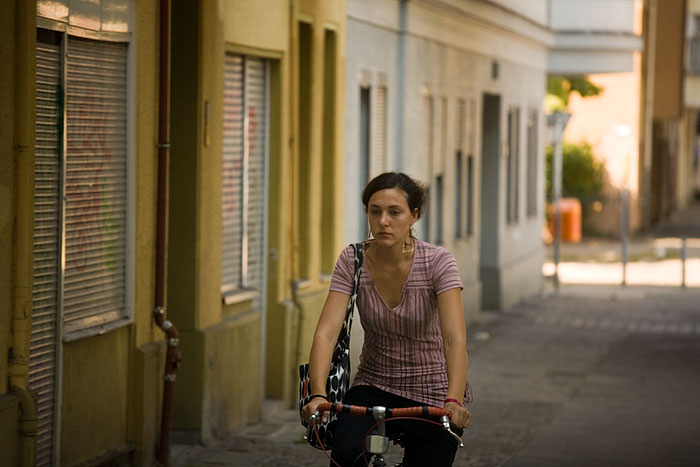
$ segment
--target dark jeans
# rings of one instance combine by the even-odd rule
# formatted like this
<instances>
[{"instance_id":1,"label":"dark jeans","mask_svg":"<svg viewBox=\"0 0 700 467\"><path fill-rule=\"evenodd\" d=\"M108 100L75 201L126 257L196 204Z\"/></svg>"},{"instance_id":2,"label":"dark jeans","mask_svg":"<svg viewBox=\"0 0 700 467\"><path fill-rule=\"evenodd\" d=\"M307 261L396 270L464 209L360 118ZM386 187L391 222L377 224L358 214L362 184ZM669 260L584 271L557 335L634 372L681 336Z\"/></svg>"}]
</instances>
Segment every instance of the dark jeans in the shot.
<instances>
[{"instance_id":1,"label":"dark jeans","mask_svg":"<svg viewBox=\"0 0 700 467\"><path fill-rule=\"evenodd\" d=\"M452 466L457 448L457 442L442 427L420 421L404 420L386 422L386 432L388 437L401 432L405 441L404 462L406 467L447 467ZM375 422L371 416L358 416L347 414L341 414L338 419L331 458L343 467L359 467L367 465L362 458L362 448L366 432ZM344 403L364 406L407 407L425 405L369 386L356 386L349 390L345 397ZM463 430L453 429L460 437Z\"/></svg>"}]
</instances>

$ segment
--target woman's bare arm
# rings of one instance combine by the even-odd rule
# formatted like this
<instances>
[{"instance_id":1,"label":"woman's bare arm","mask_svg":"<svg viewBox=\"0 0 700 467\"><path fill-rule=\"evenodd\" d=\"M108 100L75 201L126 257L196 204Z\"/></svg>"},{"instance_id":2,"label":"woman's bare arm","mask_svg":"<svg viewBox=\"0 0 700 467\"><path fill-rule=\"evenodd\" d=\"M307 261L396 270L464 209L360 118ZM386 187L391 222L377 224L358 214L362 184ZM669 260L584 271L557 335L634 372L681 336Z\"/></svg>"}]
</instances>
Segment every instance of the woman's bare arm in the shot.
<instances>
[{"instance_id":1,"label":"woman's bare arm","mask_svg":"<svg viewBox=\"0 0 700 467\"><path fill-rule=\"evenodd\" d=\"M445 407L453 412L452 423L463 428L470 422L471 414L461 405L467 383L468 363L468 358L466 346L466 326L462 302L461 291L458 287L445 291L438 296L438 307L442 330L444 351L447 365L448 387L447 398L459 400L460 404L451 403L445 404Z\"/></svg>"},{"instance_id":2,"label":"woman's bare arm","mask_svg":"<svg viewBox=\"0 0 700 467\"><path fill-rule=\"evenodd\" d=\"M342 293L331 291L328 295L316 328L310 355L309 374L311 388L310 393L326 396L326 384L333 351L342 327L350 297ZM317 405L326 401L318 397L302 408L302 414L307 420L313 413ZM324 413L323 419L328 416Z\"/></svg>"}]
</instances>

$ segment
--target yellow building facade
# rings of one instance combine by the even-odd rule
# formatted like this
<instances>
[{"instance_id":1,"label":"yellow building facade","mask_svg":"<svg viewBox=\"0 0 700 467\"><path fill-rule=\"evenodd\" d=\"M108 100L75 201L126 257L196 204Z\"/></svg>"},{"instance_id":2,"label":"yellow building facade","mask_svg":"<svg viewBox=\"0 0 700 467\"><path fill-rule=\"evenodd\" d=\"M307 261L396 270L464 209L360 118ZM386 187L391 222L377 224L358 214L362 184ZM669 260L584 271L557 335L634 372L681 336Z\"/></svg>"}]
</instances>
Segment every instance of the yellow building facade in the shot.
<instances>
[{"instance_id":1,"label":"yellow building facade","mask_svg":"<svg viewBox=\"0 0 700 467\"><path fill-rule=\"evenodd\" d=\"M340 200L334 189L340 176L342 124L342 78L345 2L230 1L173 5L173 144L170 181L169 314L180 330L183 359L178 384L189 389L175 392L175 433L184 441L207 441L246 422L259 421L263 399L279 399L292 406L297 388L297 364L308 356L312 333L328 288L327 274L340 247L341 219L334 203Z\"/></svg>"},{"instance_id":2,"label":"yellow building facade","mask_svg":"<svg viewBox=\"0 0 700 467\"><path fill-rule=\"evenodd\" d=\"M165 347L162 330L153 322L156 254L158 137L159 3L103 0L95 11L66 2L39 1L9 2L0 21L3 66L0 94L3 112L0 170L0 250L0 313L0 451L9 465L96 465L122 458L132 465L153 465L160 429ZM341 249L340 183L342 162L345 1L209 1L172 4L170 147L168 218L167 317L179 329L182 357L175 383L172 428L177 441L208 441L260 418L264 399L276 399L293 407L297 388L297 364L307 359L312 335L326 292L335 257Z\"/></svg>"},{"instance_id":3,"label":"yellow building facade","mask_svg":"<svg viewBox=\"0 0 700 467\"><path fill-rule=\"evenodd\" d=\"M70 465L99 462L126 455L136 464L150 463L158 429L163 359L162 332L152 324L155 186L157 82L158 12L155 4L116 2L122 10L113 16L111 31L100 14L88 14L80 24L65 5L44 2L18 1L3 7L3 61L10 63L0 99L7 110L3 150L2 239L3 260L0 352L2 359L0 392L10 410L0 413L3 435L0 448L7 465ZM108 66L95 65L97 72L90 80L84 64L100 55ZM102 130L99 124L110 121Z\"/></svg>"}]
</instances>

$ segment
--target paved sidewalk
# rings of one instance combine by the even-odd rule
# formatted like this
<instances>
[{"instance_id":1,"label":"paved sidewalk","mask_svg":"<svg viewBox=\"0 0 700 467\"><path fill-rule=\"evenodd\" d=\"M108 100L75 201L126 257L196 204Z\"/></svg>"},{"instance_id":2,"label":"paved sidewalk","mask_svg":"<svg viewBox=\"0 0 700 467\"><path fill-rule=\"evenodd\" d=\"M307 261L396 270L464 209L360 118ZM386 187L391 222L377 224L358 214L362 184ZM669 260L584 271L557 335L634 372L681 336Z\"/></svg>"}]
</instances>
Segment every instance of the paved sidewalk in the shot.
<instances>
[{"instance_id":1,"label":"paved sidewalk","mask_svg":"<svg viewBox=\"0 0 700 467\"><path fill-rule=\"evenodd\" d=\"M466 448L460 451L454 466L675 466L696 465L700 456L700 393L700 288L655 287L583 286L563 285L558 295L548 293L501 313L486 312L480 325L470 328L470 379L475 392L475 401L470 407L474 419L464 437ZM301 439L303 432L294 410L272 411L263 424L249 426L213 446L173 446L172 466L328 466L324 454L305 445Z\"/></svg>"}]
</instances>

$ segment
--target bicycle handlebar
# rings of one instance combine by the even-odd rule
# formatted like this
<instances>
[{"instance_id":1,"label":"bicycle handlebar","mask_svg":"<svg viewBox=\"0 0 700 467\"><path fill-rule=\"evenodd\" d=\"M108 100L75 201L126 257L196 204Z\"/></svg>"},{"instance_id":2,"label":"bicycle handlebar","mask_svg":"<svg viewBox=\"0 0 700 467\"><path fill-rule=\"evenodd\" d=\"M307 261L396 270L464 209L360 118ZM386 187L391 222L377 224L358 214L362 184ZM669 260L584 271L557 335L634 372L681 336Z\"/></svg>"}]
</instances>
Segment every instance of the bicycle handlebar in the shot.
<instances>
[{"instance_id":1,"label":"bicycle handlebar","mask_svg":"<svg viewBox=\"0 0 700 467\"><path fill-rule=\"evenodd\" d=\"M311 417L311 421L308 430L310 432L315 422L320 416L322 412L331 411L338 413L347 413L362 416L373 416L378 422L396 417L435 417L440 419L443 428L458 442L460 447L464 447L461 437L451 430L450 422L451 412L441 407L429 406L420 406L400 408L392 408L380 406L371 407L337 403L324 402L318 405L315 412Z\"/></svg>"},{"instance_id":2,"label":"bicycle handlebar","mask_svg":"<svg viewBox=\"0 0 700 467\"><path fill-rule=\"evenodd\" d=\"M332 403L326 402L318 405L316 409L319 412L332 411L338 413L349 413L355 415L379 416L380 418L405 417L434 417L439 418L445 416L450 417L451 413L444 408L432 406L420 406L400 408L392 408L377 406L373 407L369 407L337 403Z\"/></svg>"}]
</instances>

